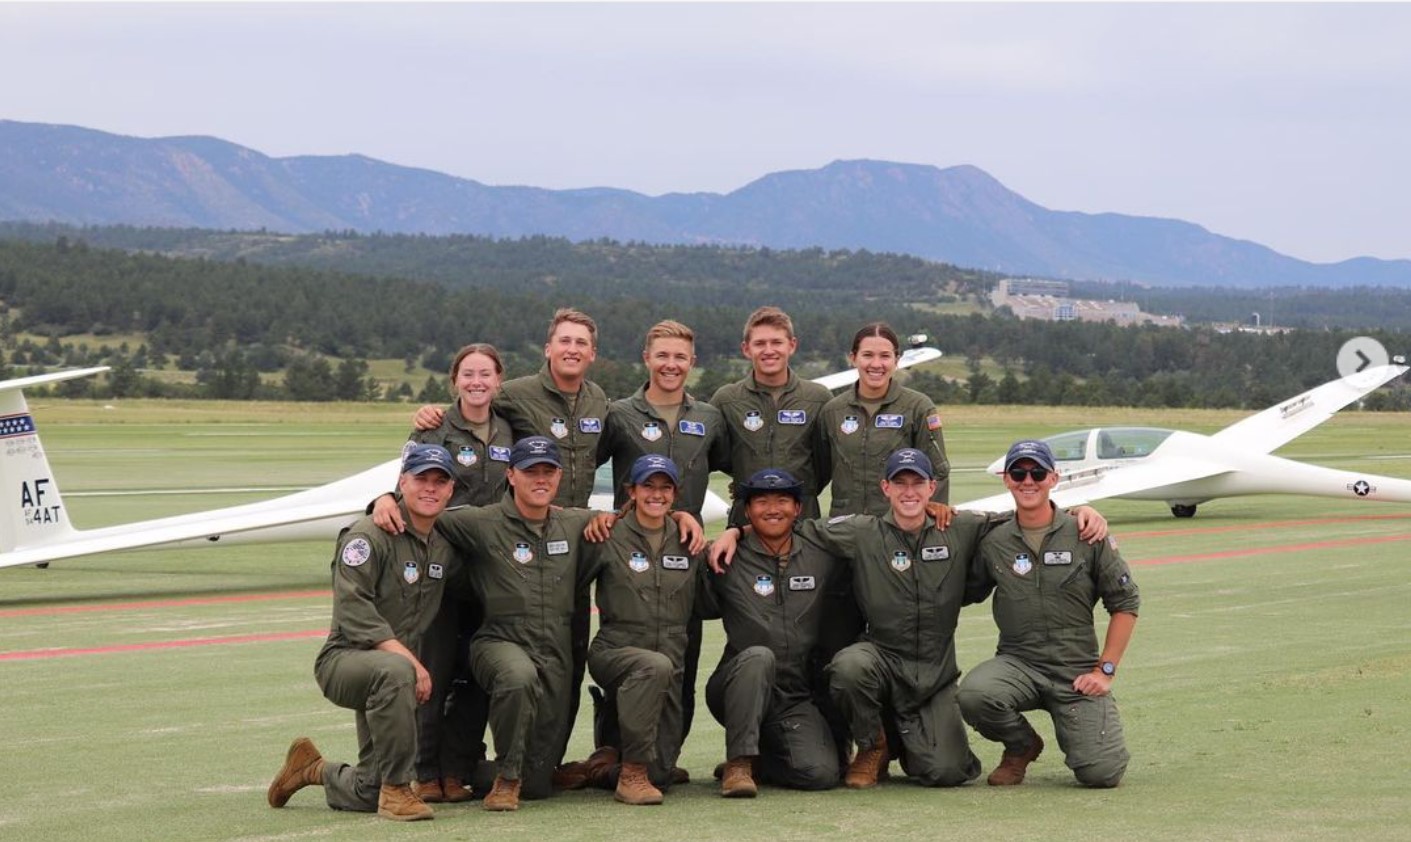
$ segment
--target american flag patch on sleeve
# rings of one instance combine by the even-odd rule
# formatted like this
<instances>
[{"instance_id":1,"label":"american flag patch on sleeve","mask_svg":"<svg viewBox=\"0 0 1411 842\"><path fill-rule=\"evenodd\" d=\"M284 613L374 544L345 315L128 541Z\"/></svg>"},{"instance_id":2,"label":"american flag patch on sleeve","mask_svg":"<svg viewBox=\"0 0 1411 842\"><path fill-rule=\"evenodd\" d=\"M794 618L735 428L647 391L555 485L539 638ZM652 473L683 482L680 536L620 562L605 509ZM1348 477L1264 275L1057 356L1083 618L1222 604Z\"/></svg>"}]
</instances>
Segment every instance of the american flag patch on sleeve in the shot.
<instances>
[{"instance_id":1,"label":"american flag patch on sleeve","mask_svg":"<svg viewBox=\"0 0 1411 842\"><path fill-rule=\"evenodd\" d=\"M927 428L932 431L940 429L942 426L941 416L937 413L932 414L927 416L926 420Z\"/></svg>"}]
</instances>

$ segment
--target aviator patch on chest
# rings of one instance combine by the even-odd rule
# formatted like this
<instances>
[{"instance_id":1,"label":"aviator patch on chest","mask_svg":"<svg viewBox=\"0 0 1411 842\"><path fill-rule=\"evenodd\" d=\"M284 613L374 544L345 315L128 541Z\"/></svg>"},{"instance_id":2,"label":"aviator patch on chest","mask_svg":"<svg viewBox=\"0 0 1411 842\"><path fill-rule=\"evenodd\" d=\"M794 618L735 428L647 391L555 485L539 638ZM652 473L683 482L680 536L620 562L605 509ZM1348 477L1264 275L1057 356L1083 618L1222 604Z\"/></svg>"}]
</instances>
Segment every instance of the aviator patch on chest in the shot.
<instances>
[{"instance_id":1,"label":"aviator patch on chest","mask_svg":"<svg viewBox=\"0 0 1411 842\"><path fill-rule=\"evenodd\" d=\"M922 561L935 561L946 560L950 558L949 546L929 546L923 547L921 553Z\"/></svg>"},{"instance_id":2,"label":"aviator patch on chest","mask_svg":"<svg viewBox=\"0 0 1411 842\"><path fill-rule=\"evenodd\" d=\"M1047 566L1066 565L1071 565L1072 561L1072 553L1069 551L1051 551L1044 553L1043 560L1043 564Z\"/></svg>"},{"instance_id":3,"label":"aviator patch on chest","mask_svg":"<svg viewBox=\"0 0 1411 842\"><path fill-rule=\"evenodd\" d=\"M689 560L687 556L673 555L667 555L662 558L661 564L663 568L671 570L689 570Z\"/></svg>"}]
</instances>

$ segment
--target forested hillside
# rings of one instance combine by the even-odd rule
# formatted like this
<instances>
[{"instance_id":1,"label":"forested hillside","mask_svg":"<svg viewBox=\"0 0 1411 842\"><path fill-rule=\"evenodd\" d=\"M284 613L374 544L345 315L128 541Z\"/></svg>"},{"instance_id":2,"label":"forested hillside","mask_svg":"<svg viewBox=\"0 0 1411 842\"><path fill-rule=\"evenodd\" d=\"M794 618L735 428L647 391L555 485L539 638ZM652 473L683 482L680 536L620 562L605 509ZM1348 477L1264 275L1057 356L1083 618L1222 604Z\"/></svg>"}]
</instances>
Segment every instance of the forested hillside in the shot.
<instances>
[{"instance_id":1,"label":"forested hillside","mask_svg":"<svg viewBox=\"0 0 1411 842\"><path fill-rule=\"evenodd\" d=\"M763 303L779 304L794 314L803 344L799 362L809 374L842 366L851 334L867 320L886 319L902 333L927 332L952 362L914 375L910 382L943 402L976 402L1261 407L1334 376L1333 361L1340 342L1360 331L1301 331L1271 336L1218 333L1210 329L1119 328L1110 324L1048 323L937 312L960 299L980 298L994 278L912 258L856 252L784 251L572 243L546 238L499 242L472 237L268 237L257 258L213 250L202 259L125 252L66 234L50 242L0 241L0 366L9 369L97 364L114 365L114 375L98 382L70 381L65 389L117 395L160 394L311 399L442 399L438 377L412 388L373 381L368 360L402 360L405 371L442 371L456 348L468 341L490 341L505 351L511 377L538 368L547 320L556 306L579 306L599 320L602 344L593 377L614 395L624 395L641 383L640 337L658 318L678 318L697 330L701 395L740 373L739 329L749 311ZM322 253L321 267L277 264L281 242L303 264ZM1408 405L1406 388L1376 396L1376 406ZM173 233L169 251L191 252L192 236ZM1374 333L1395 352L1406 344L1404 333ZM250 235L205 235L208 244L227 236L249 251ZM158 375L178 369L195 375L184 384ZM105 244L117 246L124 232L102 229Z\"/></svg>"}]
</instances>

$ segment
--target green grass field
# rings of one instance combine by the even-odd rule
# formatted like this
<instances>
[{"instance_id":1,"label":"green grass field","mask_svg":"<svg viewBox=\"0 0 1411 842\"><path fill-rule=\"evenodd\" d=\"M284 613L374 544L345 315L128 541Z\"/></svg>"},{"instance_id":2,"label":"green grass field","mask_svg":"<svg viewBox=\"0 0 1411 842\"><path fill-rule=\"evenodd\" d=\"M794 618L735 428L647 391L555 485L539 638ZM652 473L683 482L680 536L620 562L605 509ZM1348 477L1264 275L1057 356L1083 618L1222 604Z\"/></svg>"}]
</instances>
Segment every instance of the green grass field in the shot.
<instances>
[{"instance_id":1,"label":"green grass field","mask_svg":"<svg viewBox=\"0 0 1411 842\"><path fill-rule=\"evenodd\" d=\"M767 788L752 802L719 799L709 774L723 754L723 734L702 706L681 761L695 779L654 809L624 807L602 792L565 794L506 815L488 815L472 804L440 807L436 821L398 827L371 816L330 812L316 790L299 793L284 811L266 807L263 792L292 737L307 733L334 759L351 759L355 746L351 714L324 702L312 679L312 660L328 621L331 542L118 554L0 572L0 765L0 838L22 840L451 838L582 839L1045 838L1284 840L1411 837L1411 618L1411 507L1286 497L1256 497L1207 503L1194 520L1174 520L1160 504L1113 502L1103 504L1145 597L1142 618L1116 684L1133 759L1124 785L1109 792L1076 788L1053 742L1022 788L923 790L900 779L866 792L798 793ZM120 403L42 401L32 406L72 516L84 527L246 502L271 494L222 488L306 488L391 457L404 437L408 407ZM1233 412L997 408L946 408L955 500L972 499L999 488L979 470L1021 434L1041 435L1096 423L1150 423L1210 432L1237 418ZM1280 452L1287 456L1388 475L1411 476L1411 415L1344 414ZM962 669L989 656L996 637L987 606L966 609L957 636ZM702 684L722 645L717 626L708 632ZM1000 750L972 733L972 746L989 770ZM584 719L569 752L581 758L591 748Z\"/></svg>"}]
</instances>

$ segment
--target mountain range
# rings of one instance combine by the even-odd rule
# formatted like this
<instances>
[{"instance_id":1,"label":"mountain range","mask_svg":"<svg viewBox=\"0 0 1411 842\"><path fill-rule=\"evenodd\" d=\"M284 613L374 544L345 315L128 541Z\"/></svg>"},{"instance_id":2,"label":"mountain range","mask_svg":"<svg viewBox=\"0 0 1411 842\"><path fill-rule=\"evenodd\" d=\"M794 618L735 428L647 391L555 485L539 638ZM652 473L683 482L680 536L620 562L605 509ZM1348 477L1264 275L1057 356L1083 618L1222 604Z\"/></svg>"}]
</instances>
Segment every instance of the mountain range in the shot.
<instances>
[{"instance_id":1,"label":"mountain range","mask_svg":"<svg viewBox=\"0 0 1411 842\"><path fill-rule=\"evenodd\" d=\"M899 253L1006 274L1179 286L1411 286L1411 260L1360 258L1325 265L1301 261L1255 243L1221 236L1189 222L1111 213L1095 214L1051 210L1029 201L975 166L938 167L871 160L836 161L818 169L771 173L727 194L699 193L652 196L615 188L563 190L489 185L436 172L387 163L361 155L272 157L213 137L134 138L78 127L0 120L0 220L307 233L329 230L520 237L530 235L668 243L866 250Z\"/></svg>"}]
</instances>

